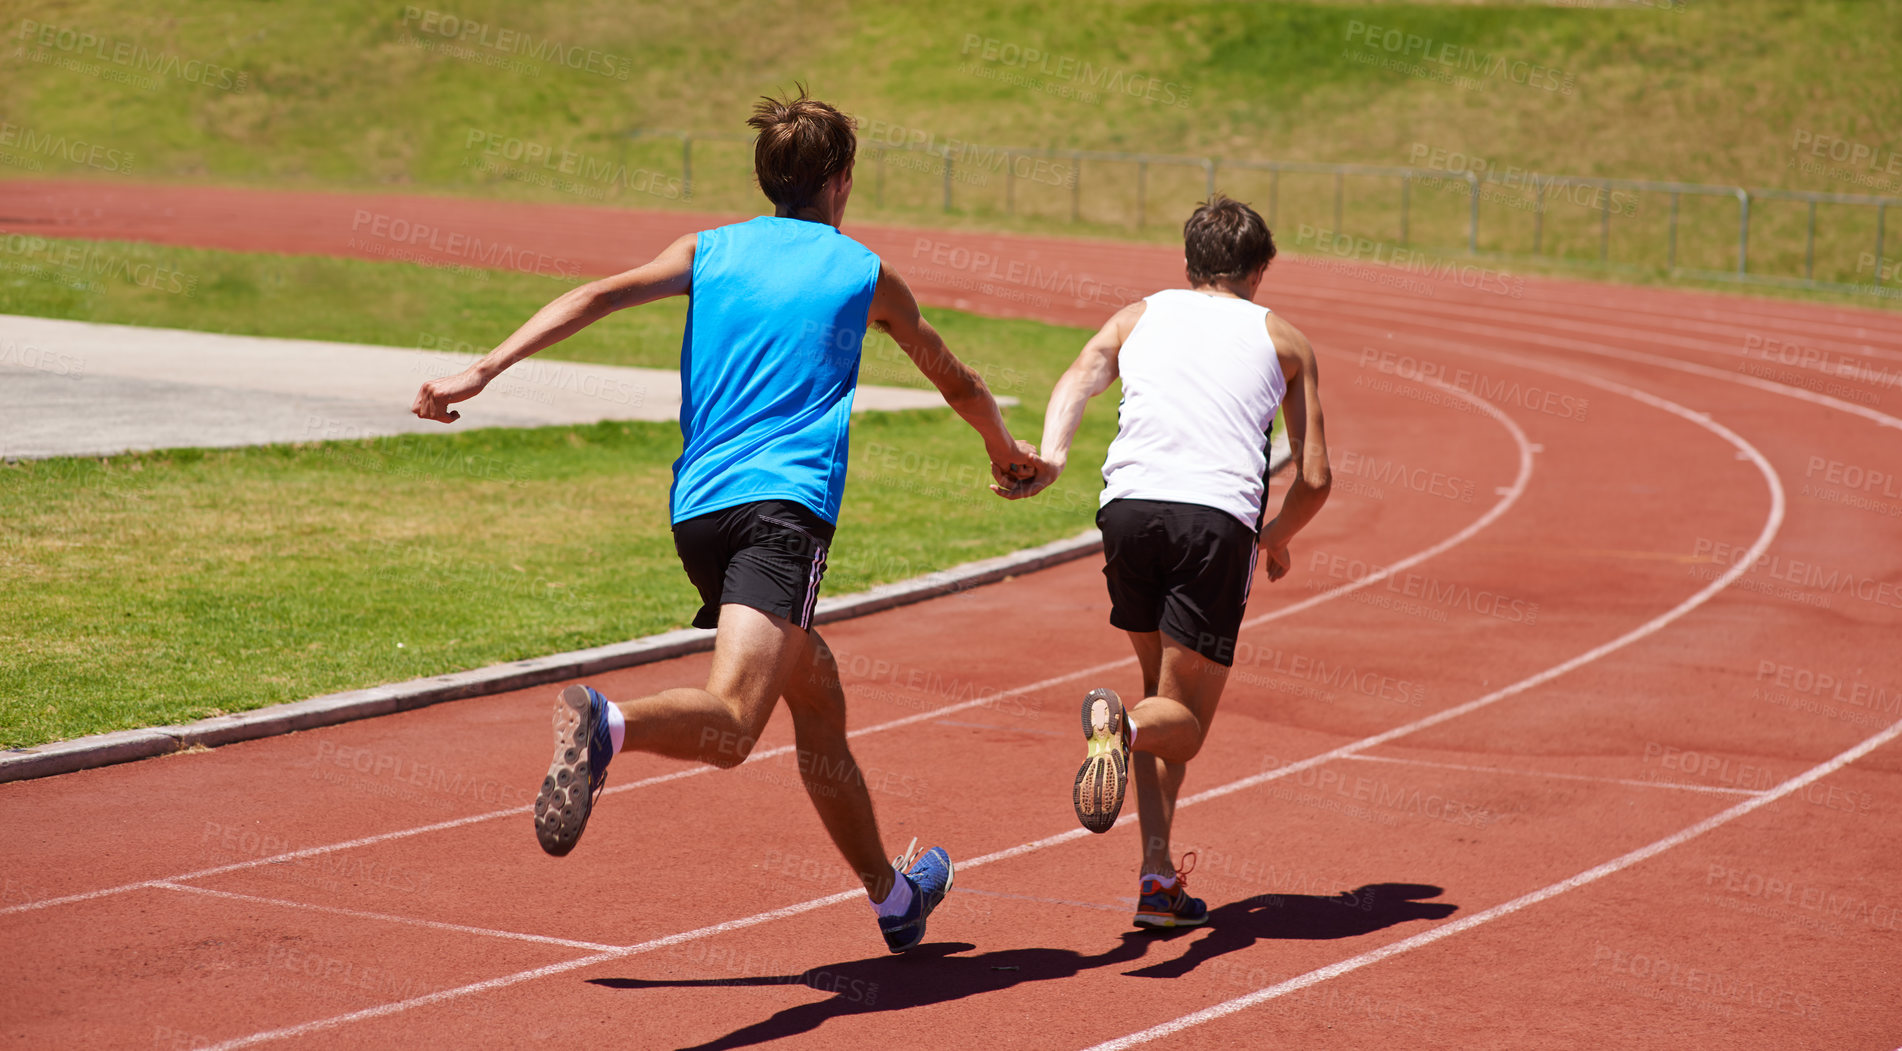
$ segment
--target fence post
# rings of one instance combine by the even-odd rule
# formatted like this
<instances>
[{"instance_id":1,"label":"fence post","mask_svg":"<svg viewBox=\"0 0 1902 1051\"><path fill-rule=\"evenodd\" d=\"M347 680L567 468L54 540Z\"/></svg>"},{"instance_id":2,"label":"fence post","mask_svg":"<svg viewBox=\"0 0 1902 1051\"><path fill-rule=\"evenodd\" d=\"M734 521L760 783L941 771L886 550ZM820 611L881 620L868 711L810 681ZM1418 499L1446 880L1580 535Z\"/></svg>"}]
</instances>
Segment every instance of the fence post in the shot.
<instances>
[{"instance_id":1,"label":"fence post","mask_svg":"<svg viewBox=\"0 0 1902 1051\"><path fill-rule=\"evenodd\" d=\"M1080 186L1081 154L1073 154L1072 181L1072 198L1071 223L1079 222L1080 212Z\"/></svg>"},{"instance_id":2,"label":"fence post","mask_svg":"<svg viewBox=\"0 0 1902 1051\"><path fill-rule=\"evenodd\" d=\"M1014 189L1015 179L1014 156L1008 149L1005 153L1006 165L1006 192L1007 214L1014 217Z\"/></svg>"},{"instance_id":3,"label":"fence post","mask_svg":"<svg viewBox=\"0 0 1902 1051\"><path fill-rule=\"evenodd\" d=\"M953 160L950 148L947 146L942 148L943 170L943 203L942 210L946 213L951 212L953 207L952 193L953 173Z\"/></svg>"},{"instance_id":4,"label":"fence post","mask_svg":"<svg viewBox=\"0 0 1902 1051\"><path fill-rule=\"evenodd\" d=\"M1468 169L1465 173L1469 186L1470 204L1468 250L1469 254L1477 254L1477 235L1479 219L1480 189L1479 180L1475 173Z\"/></svg>"},{"instance_id":5,"label":"fence post","mask_svg":"<svg viewBox=\"0 0 1902 1051\"><path fill-rule=\"evenodd\" d=\"M692 186L692 164L691 160L692 144L692 135L682 134L683 199L691 200L693 195Z\"/></svg>"},{"instance_id":6,"label":"fence post","mask_svg":"<svg viewBox=\"0 0 1902 1051\"><path fill-rule=\"evenodd\" d=\"M1602 189L1604 196L1601 212L1601 264L1608 262L1608 248L1609 242L1611 185L1608 179L1603 185Z\"/></svg>"},{"instance_id":7,"label":"fence post","mask_svg":"<svg viewBox=\"0 0 1902 1051\"><path fill-rule=\"evenodd\" d=\"M1882 286L1883 274L1884 239L1886 214L1886 201L1878 203L1878 217L1873 284L1877 287Z\"/></svg>"},{"instance_id":8,"label":"fence post","mask_svg":"<svg viewBox=\"0 0 1902 1051\"><path fill-rule=\"evenodd\" d=\"M1746 190L1739 187L1736 192L1739 201L1740 211L1737 272L1740 277L1747 275L1747 259L1750 193Z\"/></svg>"},{"instance_id":9,"label":"fence post","mask_svg":"<svg viewBox=\"0 0 1902 1051\"><path fill-rule=\"evenodd\" d=\"M1410 173L1401 175L1402 183L1400 221L1400 244L1405 247L1408 243L1408 217L1410 186Z\"/></svg>"},{"instance_id":10,"label":"fence post","mask_svg":"<svg viewBox=\"0 0 1902 1051\"><path fill-rule=\"evenodd\" d=\"M1335 176L1334 220L1333 229L1337 235L1341 232L1344 189L1344 173L1337 169Z\"/></svg>"},{"instance_id":11,"label":"fence post","mask_svg":"<svg viewBox=\"0 0 1902 1051\"><path fill-rule=\"evenodd\" d=\"M1215 171L1220 158L1208 158L1204 160L1205 174L1205 200L1213 197L1215 190Z\"/></svg>"},{"instance_id":12,"label":"fence post","mask_svg":"<svg viewBox=\"0 0 1902 1051\"><path fill-rule=\"evenodd\" d=\"M1269 224L1271 228L1275 225L1278 201L1278 191L1281 169L1277 166L1272 168L1269 209Z\"/></svg>"},{"instance_id":13,"label":"fence post","mask_svg":"<svg viewBox=\"0 0 1902 1051\"><path fill-rule=\"evenodd\" d=\"M877 149L878 157L878 163L875 179L874 202L879 207L883 207L883 189L885 181L885 172L887 156L887 151L881 147Z\"/></svg>"},{"instance_id":14,"label":"fence post","mask_svg":"<svg viewBox=\"0 0 1902 1051\"><path fill-rule=\"evenodd\" d=\"M1814 245L1817 201L1813 198L1809 201L1808 214L1808 228L1806 246L1806 281L1813 281Z\"/></svg>"},{"instance_id":15,"label":"fence post","mask_svg":"<svg viewBox=\"0 0 1902 1051\"><path fill-rule=\"evenodd\" d=\"M1675 189L1672 193L1669 227L1669 245L1667 267L1668 271L1676 271L1677 240L1679 205L1681 193Z\"/></svg>"},{"instance_id":16,"label":"fence post","mask_svg":"<svg viewBox=\"0 0 1902 1051\"><path fill-rule=\"evenodd\" d=\"M1535 215L1535 234L1533 252L1535 256L1542 254L1543 218L1545 213L1547 189L1551 183L1544 181L1540 181L1538 174L1533 172L1531 179L1536 192Z\"/></svg>"},{"instance_id":17,"label":"fence post","mask_svg":"<svg viewBox=\"0 0 1902 1051\"><path fill-rule=\"evenodd\" d=\"M1137 228L1141 229L1145 224L1145 207L1146 161L1138 161L1137 184Z\"/></svg>"}]
</instances>

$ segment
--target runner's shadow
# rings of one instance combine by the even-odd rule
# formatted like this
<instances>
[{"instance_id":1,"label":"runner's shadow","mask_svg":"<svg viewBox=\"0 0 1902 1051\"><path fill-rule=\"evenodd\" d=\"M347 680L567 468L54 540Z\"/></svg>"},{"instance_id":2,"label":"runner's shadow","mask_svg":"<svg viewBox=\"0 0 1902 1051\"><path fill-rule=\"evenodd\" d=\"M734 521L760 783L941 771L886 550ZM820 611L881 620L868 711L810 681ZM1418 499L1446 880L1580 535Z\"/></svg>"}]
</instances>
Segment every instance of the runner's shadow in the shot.
<instances>
[{"instance_id":1,"label":"runner's shadow","mask_svg":"<svg viewBox=\"0 0 1902 1051\"><path fill-rule=\"evenodd\" d=\"M1259 940L1328 940L1358 936L1409 921L1442 919L1458 910L1456 904L1419 901L1440 895L1444 890L1432 885L1383 883L1365 886L1330 897L1307 895L1262 895L1224 904L1209 911L1208 935L1197 940L1180 956L1125 973L1138 977L1179 978L1210 959L1249 947Z\"/></svg>"},{"instance_id":2,"label":"runner's shadow","mask_svg":"<svg viewBox=\"0 0 1902 1051\"><path fill-rule=\"evenodd\" d=\"M1131 930L1123 934L1118 945L1101 954L1087 955L1068 950L1035 947L1001 950L971 956L959 955L976 947L968 943L931 943L900 956L881 956L819 967L800 974L694 979L654 979L620 978L590 979L591 984L620 989L679 987L749 987L801 984L834 996L781 1010L771 1017L690 1049L696 1051L739 1048L816 1030L830 1019L868 1013L909 1009L1007 989L1022 983L1072 977L1088 969L1137 962L1158 937Z\"/></svg>"}]
</instances>

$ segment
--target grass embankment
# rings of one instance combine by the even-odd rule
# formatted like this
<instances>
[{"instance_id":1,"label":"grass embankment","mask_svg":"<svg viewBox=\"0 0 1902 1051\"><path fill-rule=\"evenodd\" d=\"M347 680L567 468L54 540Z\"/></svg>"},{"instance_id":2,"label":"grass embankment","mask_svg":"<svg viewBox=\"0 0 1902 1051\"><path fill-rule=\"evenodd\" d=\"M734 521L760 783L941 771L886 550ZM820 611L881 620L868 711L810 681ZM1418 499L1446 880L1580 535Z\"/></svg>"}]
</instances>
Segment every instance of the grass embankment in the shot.
<instances>
[{"instance_id":1,"label":"grass embankment","mask_svg":"<svg viewBox=\"0 0 1902 1051\"><path fill-rule=\"evenodd\" d=\"M1554 190L1536 233L1525 171L1902 195L1902 84L1894 76L1902 0L1660 0L1622 4L1203 2L919 5L898 0L748 0L711 6L576 0L527 9L498 0L416 5L360 0L306 6L208 0L162 15L122 0L72 0L6 26L4 58L10 124L110 151L34 151L14 142L0 159L14 172L304 187L404 189L634 206L753 207L746 146L708 143L694 154L694 199L684 200L678 144L629 138L629 128L737 132L753 98L801 80L862 118L864 141L1091 149L1447 168L1451 187L1413 186L1405 242L1450 253L1465 250L1462 170L1497 176L1482 202L1480 250L1517 258L1533 251L1588 263L1599 257L1598 193L1589 187ZM1149 227L1138 232L1134 166L1086 161L1077 175L1078 224L1071 225L1070 172L1034 168L1012 178L998 156L980 152L954 168L952 213L942 212L943 168L921 155L867 163L857 217L1167 238L1204 187L1200 171L1152 165L1142 195ZM1334 223L1333 178L1229 171L1218 182L1232 194L1274 207L1289 248L1304 227L1401 242L1397 185L1348 179L1341 223ZM1669 195L1617 191L1610 242L1612 260L1654 270L1667 260ZM1871 280L1874 212L1824 205L1819 214L1816 276L1849 283ZM1678 263L1712 271L1734 266L1735 202L1681 200ZM1756 201L1751 269L1786 276L1805 272L1805 206Z\"/></svg>"},{"instance_id":2,"label":"grass embankment","mask_svg":"<svg viewBox=\"0 0 1902 1051\"><path fill-rule=\"evenodd\" d=\"M0 465L0 729L0 745L17 746L101 731L179 721L351 688L625 639L684 625L698 602L677 566L666 524L670 464L681 448L675 424L611 423L593 426L485 430L231 450L176 450L98 460L65 459ZM554 293L547 279L497 273L484 280L404 264L259 256L154 246L109 246L198 279L190 297L108 279L77 290L54 274L0 273L0 310L118 322L411 345L439 337L489 346ZM1008 503L988 493L981 444L948 410L862 415L855 420L850 481L826 588L834 595L1059 538L1090 525L1098 482L1093 473L1114 427L1114 401L1100 398L1087 417L1072 473L1035 501ZM1036 440L1049 388L1086 337L1081 331L932 310L929 314L962 356L985 365L994 387L1025 402L1007 415L1016 432ZM666 303L620 312L548 356L629 365L676 365L681 307ZM873 336L864 357L867 381L924 385L885 337Z\"/></svg>"}]
</instances>

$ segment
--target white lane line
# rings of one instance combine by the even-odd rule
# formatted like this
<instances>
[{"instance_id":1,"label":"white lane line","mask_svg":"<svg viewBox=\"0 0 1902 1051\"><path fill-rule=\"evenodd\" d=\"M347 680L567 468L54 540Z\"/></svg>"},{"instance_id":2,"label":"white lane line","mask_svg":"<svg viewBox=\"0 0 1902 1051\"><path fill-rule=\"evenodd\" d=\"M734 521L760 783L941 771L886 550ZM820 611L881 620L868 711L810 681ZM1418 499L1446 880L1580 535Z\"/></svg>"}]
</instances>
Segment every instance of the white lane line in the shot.
<instances>
[{"instance_id":1,"label":"white lane line","mask_svg":"<svg viewBox=\"0 0 1902 1051\"><path fill-rule=\"evenodd\" d=\"M1684 829L1580 873L1478 913L1433 928L1413 936L1303 974L1142 1031L1093 1045L1088 1051L1119 1051L1181 1032L1429 944L1511 914L1626 869L1787 796L1840 769L1902 734L1901 720L1841 754L1758 795Z\"/></svg>"},{"instance_id":2,"label":"white lane line","mask_svg":"<svg viewBox=\"0 0 1902 1051\"><path fill-rule=\"evenodd\" d=\"M1655 781L1496 767L1487 767L1439 762L1399 757L1361 755L1346 757L1355 761L1387 763L1477 772L1488 774L1507 774L1543 779L1560 779L1710 793L1755 796L1763 793L1755 790L1663 781Z\"/></svg>"},{"instance_id":3,"label":"white lane line","mask_svg":"<svg viewBox=\"0 0 1902 1051\"><path fill-rule=\"evenodd\" d=\"M1702 605L1740 575L1772 541L1783 519L1784 495L1779 479L1759 451L1729 429L1675 403L1610 381L1588 376L1587 382L1679 415L1747 452L1764 478L1771 495L1771 511L1747 558L1674 608L1609 643L1479 699L1311 758L1210 789L1178 801L1178 810L1314 766L1333 758L1340 758L1486 706L1557 677L1653 633ZM684 942L854 899L862 892L855 889L631 948L445 990L425 996L257 1034L216 1046L221 1050L286 1037L487 991L646 950L645 946ZM959 870L969 870L1092 835L1080 827L958 863ZM1521 445L1521 469L1512 500L1523 490L1531 470L1531 451L1522 431L1496 407L1446 386L1507 424ZM1136 821L1135 814L1124 814L1117 822L1118 827ZM1292 607L1254 620L1259 623L1292 611ZM1491 517L1483 517L1467 529L1476 533Z\"/></svg>"},{"instance_id":4,"label":"white lane line","mask_svg":"<svg viewBox=\"0 0 1902 1051\"><path fill-rule=\"evenodd\" d=\"M1849 413L1887 428L1902 429L1902 419L1852 402L1800 388L1659 355L1611 347L1587 340L1519 331L1499 325L1459 323L1448 320L1427 319L1427 327L1458 335L1502 340L1517 344L1534 344L1634 362L1722 380ZM1447 346L1457 352L1504 361L1530 368L1542 368L1514 355L1481 350L1454 339L1415 335L1409 335L1412 342L1431 342ZM1326 325L1386 335L1387 327L1348 320L1330 320ZM1420 318L1369 307L1357 312L1363 318L1391 317L1417 323ZM1547 367L1542 370L1561 375L1573 375ZM1720 348L1709 353L1729 353Z\"/></svg>"},{"instance_id":5,"label":"white lane line","mask_svg":"<svg viewBox=\"0 0 1902 1051\"><path fill-rule=\"evenodd\" d=\"M1513 485L1501 491L1501 499L1479 518L1450 537L1356 581L1314 594L1310 598L1245 621L1242 627L1253 627L1305 610L1386 579L1465 542L1509 510L1524 492L1532 474L1531 445L1518 425L1497 408L1465 392L1446 385L1447 392L1465 398L1505 426L1519 447L1519 469ZM171 882L187 881L350 849L532 812L532 806L525 805L324 845L168 876L0 908L0 916L63 904L80 903ZM933 709L847 732L850 739L933 720L955 712L996 704L1000 700L1028 694L1135 664L1135 657L1123 657L999 693ZM702 766L606 788L602 795L611 795L713 772L714 767ZM795 751L795 746L787 745L753 752L745 762L763 762Z\"/></svg>"},{"instance_id":6,"label":"white lane line","mask_svg":"<svg viewBox=\"0 0 1902 1051\"><path fill-rule=\"evenodd\" d=\"M566 939L556 937L469 926L445 922L251 895L162 881L154 882L155 888L361 919L373 920L490 937L540 943L597 952L616 950L619 946Z\"/></svg>"},{"instance_id":7,"label":"white lane line","mask_svg":"<svg viewBox=\"0 0 1902 1051\"><path fill-rule=\"evenodd\" d=\"M274 1040L292 1038L363 1020L367 1020L518 984L691 941L794 916L830 905L864 897L863 889L855 889L754 915L554 964L339 1015L232 1039L209 1047L205 1051L224 1051Z\"/></svg>"}]
</instances>

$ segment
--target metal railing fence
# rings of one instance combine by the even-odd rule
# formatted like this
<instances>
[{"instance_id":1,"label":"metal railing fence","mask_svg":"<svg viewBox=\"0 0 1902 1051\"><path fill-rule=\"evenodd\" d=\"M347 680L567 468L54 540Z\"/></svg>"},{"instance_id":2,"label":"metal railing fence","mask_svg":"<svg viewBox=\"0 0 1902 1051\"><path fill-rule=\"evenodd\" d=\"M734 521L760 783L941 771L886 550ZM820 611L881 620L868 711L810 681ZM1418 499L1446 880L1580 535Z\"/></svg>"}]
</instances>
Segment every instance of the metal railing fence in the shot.
<instances>
[{"instance_id":1,"label":"metal railing fence","mask_svg":"<svg viewBox=\"0 0 1902 1051\"><path fill-rule=\"evenodd\" d=\"M1121 210L1121 222L1141 230L1150 221L1152 168L1185 168L1200 171L1204 198L1216 191L1221 174L1258 172L1268 174L1266 215L1272 228L1281 220L1284 176L1332 176L1331 234L1340 234L1355 217L1348 214L1348 179L1395 182L1398 245L1410 244L1417 188L1438 188L1465 195L1464 252L1481 255L1482 200L1495 199L1494 190L1520 195L1508 204L1533 216L1530 253L1487 252L1568 264L1589 261L1576 256L1547 253L1547 220L1554 191L1588 190L1591 204L1578 206L1597 215L1597 263L1612 266L1612 229L1618 196L1669 195L1669 213L1663 237L1664 270L1687 276L1853 290L1863 286L1816 278L1818 204L1874 209L1873 252L1858 255L1857 274L1870 259L1871 287L1880 288L1886 279L1886 209L1902 203L1899 197L1770 189L1753 191L1740 186L1512 172L1504 176L1467 170L1316 162L1270 161L1129 152L861 140L860 150L875 162L872 192L875 203L883 204L892 155L920 154L936 167L912 168L939 180L937 207L946 214L958 210L958 184L1003 172L1003 215L1018 216L1021 184L1032 182L1068 190L1068 222L1111 222L1084 206L1084 165L1121 165L1133 187L1133 206ZM1753 202L1799 202L1807 205L1801 278L1751 270ZM1681 210L1686 197L1735 200L1735 247L1732 262L1720 270L1680 265ZM624 144L659 138L678 140L683 198L693 198L695 143L752 143L751 135L638 129L628 132ZM1317 217L1304 213L1295 220L1307 224Z\"/></svg>"}]
</instances>

